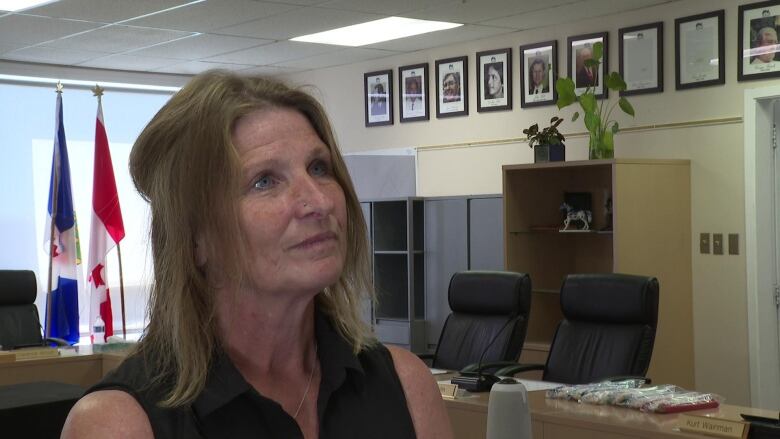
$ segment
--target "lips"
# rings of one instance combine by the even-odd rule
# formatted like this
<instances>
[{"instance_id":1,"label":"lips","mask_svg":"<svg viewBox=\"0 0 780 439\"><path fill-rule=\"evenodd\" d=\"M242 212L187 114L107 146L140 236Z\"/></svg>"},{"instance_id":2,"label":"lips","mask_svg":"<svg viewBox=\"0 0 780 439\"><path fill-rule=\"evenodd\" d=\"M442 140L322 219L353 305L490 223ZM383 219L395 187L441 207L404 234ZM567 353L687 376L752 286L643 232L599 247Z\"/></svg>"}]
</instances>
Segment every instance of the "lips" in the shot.
<instances>
[{"instance_id":1,"label":"lips","mask_svg":"<svg viewBox=\"0 0 780 439\"><path fill-rule=\"evenodd\" d=\"M321 244L337 240L337 235L333 232L324 232L310 237L292 246L291 249L304 249L314 247Z\"/></svg>"}]
</instances>

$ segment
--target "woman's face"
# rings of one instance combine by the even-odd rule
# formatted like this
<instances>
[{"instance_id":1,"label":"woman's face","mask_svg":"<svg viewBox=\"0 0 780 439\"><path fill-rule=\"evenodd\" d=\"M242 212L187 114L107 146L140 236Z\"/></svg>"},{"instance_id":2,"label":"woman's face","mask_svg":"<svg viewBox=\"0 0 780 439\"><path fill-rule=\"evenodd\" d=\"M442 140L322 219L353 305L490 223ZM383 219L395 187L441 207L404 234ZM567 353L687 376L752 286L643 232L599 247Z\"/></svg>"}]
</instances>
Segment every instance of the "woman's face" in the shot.
<instances>
[{"instance_id":1,"label":"woman's face","mask_svg":"<svg viewBox=\"0 0 780 439\"><path fill-rule=\"evenodd\" d=\"M317 134L305 116L294 110L279 108L255 111L239 119L233 131L233 141L242 162L242 189L240 201L240 218L244 241L248 251L247 274L250 289L266 294L283 294L298 292L316 293L337 281L343 269L346 253L347 212L344 193L333 172L330 151Z\"/></svg>"},{"instance_id":2,"label":"woman's face","mask_svg":"<svg viewBox=\"0 0 780 439\"><path fill-rule=\"evenodd\" d=\"M487 76L488 94L495 96L496 95L500 94L502 87L502 83L501 78L498 72L495 67L491 66L488 69Z\"/></svg>"}]
</instances>

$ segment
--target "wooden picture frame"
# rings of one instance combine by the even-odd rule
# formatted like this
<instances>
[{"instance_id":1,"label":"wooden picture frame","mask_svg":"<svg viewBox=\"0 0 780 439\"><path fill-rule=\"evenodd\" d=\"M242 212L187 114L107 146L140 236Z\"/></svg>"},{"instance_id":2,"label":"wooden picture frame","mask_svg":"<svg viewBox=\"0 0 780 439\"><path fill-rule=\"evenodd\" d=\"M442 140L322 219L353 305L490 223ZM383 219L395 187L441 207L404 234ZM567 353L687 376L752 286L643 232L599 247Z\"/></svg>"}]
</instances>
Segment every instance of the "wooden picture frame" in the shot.
<instances>
[{"instance_id":1,"label":"wooden picture frame","mask_svg":"<svg viewBox=\"0 0 780 439\"><path fill-rule=\"evenodd\" d=\"M512 110L512 59L511 48L476 52L477 96L477 111L482 112L508 110Z\"/></svg>"},{"instance_id":2,"label":"wooden picture frame","mask_svg":"<svg viewBox=\"0 0 780 439\"><path fill-rule=\"evenodd\" d=\"M387 125L393 125L393 70L382 70L364 74L364 98L365 126L369 127Z\"/></svg>"},{"instance_id":3,"label":"wooden picture frame","mask_svg":"<svg viewBox=\"0 0 780 439\"><path fill-rule=\"evenodd\" d=\"M451 117L468 115L468 56L457 57L444 59L435 61L436 74L435 79L436 85L436 106L437 118Z\"/></svg>"},{"instance_id":4,"label":"wooden picture frame","mask_svg":"<svg viewBox=\"0 0 780 439\"><path fill-rule=\"evenodd\" d=\"M780 76L780 47L778 43L778 35L780 31L780 0L771 0L750 4L740 5L738 11L738 81L774 78Z\"/></svg>"},{"instance_id":5,"label":"wooden picture frame","mask_svg":"<svg viewBox=\"0 0 780 439\"><path fill-rule=\"evenodd\" d=\"M575 82L575 93L578 95L585 91L588 86L594 86L594 94L597 99L608 98L608 89L605 85L604 80L608 74L608 32L601 32L567 37L568 76ZM592 45L597 42L601 42L603 46L603 55L597 72L584 65L584 61L592 56Z\"/></svg>"},{"instance_id":6,"label":"wooden picture frame","mask_svg":"<svg viewBox=\"0 0 780 439\"><path fill-rule=\"evenodd\" d=\"M724 18L725 14L724 10L710 12L675 19L675 78L677 90L725 84L725 76Z\"/></svg>"},{"instance_id":7,"label":"wooden picture frame","mask_svg":"<svg viewBox=\"0 0 780 439\"><path fill-rule=\"evenodd\" d=\"M520 70L521 108L527 108L554 104L557 100L557 91L555 87L555 82L558 76L558 63L557 40L549 41L519 46Z\"/></svg>"},{"instance_id":8,"label":"wooden picture frame","mask_svg":"<svg viewBox=\"0 0 780 439\"><path fill-rule=\"evenodd\" d=\"M429 84L428 63L417 64L404 66L398 68L399 93L399 111L401 123L419 121L429 120L429 110L428 87Z\"/></svg>"},{"instance_id":9,"label":"wooden picture frame","mask_svg":"<svg viewBox=\"0 0 780 439\"><path fill-rule=\"evenodd\" d=\"M663 92L664 87L663 80L663 21L648 24L618 29L619 53L619 73L626 83L627 89L620 92L620 96L625 96Z\"/></svg>"}]
</instances>

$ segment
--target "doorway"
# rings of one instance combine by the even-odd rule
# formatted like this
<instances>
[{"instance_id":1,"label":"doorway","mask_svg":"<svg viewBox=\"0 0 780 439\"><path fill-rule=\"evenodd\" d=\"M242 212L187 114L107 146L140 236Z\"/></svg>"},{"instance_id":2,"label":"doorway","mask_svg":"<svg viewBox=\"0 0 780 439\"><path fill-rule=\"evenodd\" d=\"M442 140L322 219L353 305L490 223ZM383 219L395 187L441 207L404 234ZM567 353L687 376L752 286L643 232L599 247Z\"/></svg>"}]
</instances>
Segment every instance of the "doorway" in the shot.
<instances>
[{"instance_id":1,"label":"doorway","mask_svg":"<svg viewBox=\"0 0 780 439\"><path fill-rule=\"evenodd\" d=\"M744 98L744 134L746 225L745 248L746 262L751 406L776 410L780 409L780 327L778 323L778 292L780 253L780 216L777 211L780 206L780 168L778 164L777 133L780 128L780 87L768 87L759 89L746 90Z\"/></svg>"}]
</instances>

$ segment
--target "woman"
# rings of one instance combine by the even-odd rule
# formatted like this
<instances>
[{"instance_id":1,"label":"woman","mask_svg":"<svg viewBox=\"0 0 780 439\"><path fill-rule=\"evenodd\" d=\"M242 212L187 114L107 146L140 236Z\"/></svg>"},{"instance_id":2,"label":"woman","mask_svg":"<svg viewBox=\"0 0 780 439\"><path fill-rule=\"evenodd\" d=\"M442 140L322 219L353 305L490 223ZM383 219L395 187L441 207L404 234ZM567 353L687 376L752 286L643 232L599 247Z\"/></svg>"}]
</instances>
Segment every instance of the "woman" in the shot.
<instances>
[{"instance_id":1,"label":"woman","mask_svg":"<svg viewBox=\"0 0 780 439\"><path fill-rule=\"evenodd\" d=\"M410 352L377 344L358 317L362 291L368 291L365 225L357 199L324 111L310 95L268 79L239 76L224 72L208 72L194 78L162 108L138 138L130 156L130 171L137 189L150 203L154 282L150 298L150 323L135 352L74 406L63 429L63 438L239 437L278 438L394 437L447 438L452 436L442 400L427 367Z\"/></svg>"},{"instance_id":2,"label":"woman","mask_svg":"<svg viewBox=\"0 0 780 439\"><path fill-rule=\"evenodd\" d=\"M504 93L502 63L498 62L486 64L484 68L485 70L485 91L486 89L485 98L488 99L499 99L504 97Z\"/></svg>"}]
</instances>

